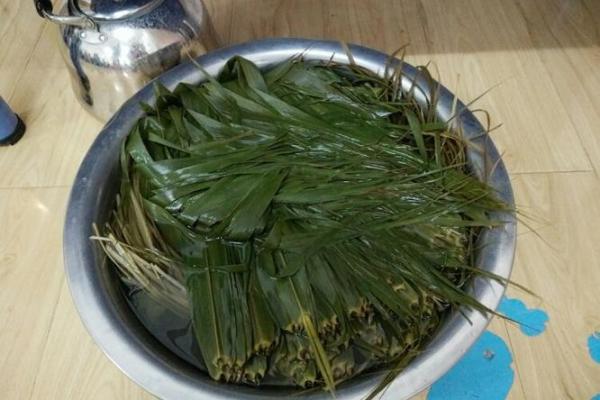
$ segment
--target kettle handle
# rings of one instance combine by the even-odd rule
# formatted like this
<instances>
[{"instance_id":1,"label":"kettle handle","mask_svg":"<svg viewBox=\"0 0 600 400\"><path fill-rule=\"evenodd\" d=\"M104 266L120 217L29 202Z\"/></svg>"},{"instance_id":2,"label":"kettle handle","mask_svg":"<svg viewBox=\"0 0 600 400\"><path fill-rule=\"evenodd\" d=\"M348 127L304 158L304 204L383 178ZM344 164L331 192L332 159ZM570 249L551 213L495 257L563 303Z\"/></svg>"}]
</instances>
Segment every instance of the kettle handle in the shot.
<instances>
[{"instance_id":1,"label":"kettle handle","mask_svg":"<svg viewBox=\"0 0 600 400\"><path fill-rule=\"evenodd\" d=\"M97 24L88 16L81 11L78 6L74 7L78 12L78 15L66 16L57 15L53 13L53 6L51 0L34 0L35 7L37 12L41 17L62 25L71 25L86 28L97 28ZM69 2L72 3L72 0Z\"/></svg>"},{"instance_id":2,"label":"kettle handle","mask_svg":"<svg viewBox=\"0 0 600 400\"><path fill-rule=\"evenodd\" d=\"M51 1L49 0L35 0L34 2L35 4L37 13L42 17L45 17L46 14L51 14L52 12L53 6Z\"/></svg>"}]
</instances>

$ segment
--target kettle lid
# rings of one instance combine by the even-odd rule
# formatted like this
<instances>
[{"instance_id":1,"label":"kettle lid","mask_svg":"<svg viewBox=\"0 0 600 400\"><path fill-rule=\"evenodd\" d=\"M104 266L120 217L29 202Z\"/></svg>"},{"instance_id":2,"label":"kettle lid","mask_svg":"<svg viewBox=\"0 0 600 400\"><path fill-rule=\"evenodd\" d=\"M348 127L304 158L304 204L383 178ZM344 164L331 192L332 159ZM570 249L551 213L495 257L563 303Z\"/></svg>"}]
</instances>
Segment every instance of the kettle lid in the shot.
<instances>
[{"instance_id":1,"label":"kettle lid","mask_svg":"<svg viewBox=\"0 0 600 400\"><path fill-rule=\"evenodd\" d=\"M95 20L102 21L118 20L137 16L150 11L160 4L164 0L71 0L82 13Z\"/></svg>"}]
</instances>

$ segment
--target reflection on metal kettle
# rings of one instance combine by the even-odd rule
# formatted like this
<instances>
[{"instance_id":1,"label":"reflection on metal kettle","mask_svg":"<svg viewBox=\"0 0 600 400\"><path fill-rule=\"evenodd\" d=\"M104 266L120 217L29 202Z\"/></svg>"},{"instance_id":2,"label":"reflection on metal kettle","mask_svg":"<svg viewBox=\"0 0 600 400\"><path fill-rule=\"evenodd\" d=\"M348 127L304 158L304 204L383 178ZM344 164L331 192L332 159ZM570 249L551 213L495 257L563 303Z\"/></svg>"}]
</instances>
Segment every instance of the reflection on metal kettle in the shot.
<instances>
[{"instance_id":1,"label":"reflection on metal kettle","mask_svg":"<svg viewBox=\"0 0 600 400\"><path fill-rule=\"evenodd\" d=\"M69 0L60 13L53 14L51 0L34 0L39 15L60 25L61 50L72 78L73 89L84 107L101 120L108 120L121 105L149 81L182 61L189 55L196 56L218 47L211 21L202 0Z\"/></svg>"}]
</instances>

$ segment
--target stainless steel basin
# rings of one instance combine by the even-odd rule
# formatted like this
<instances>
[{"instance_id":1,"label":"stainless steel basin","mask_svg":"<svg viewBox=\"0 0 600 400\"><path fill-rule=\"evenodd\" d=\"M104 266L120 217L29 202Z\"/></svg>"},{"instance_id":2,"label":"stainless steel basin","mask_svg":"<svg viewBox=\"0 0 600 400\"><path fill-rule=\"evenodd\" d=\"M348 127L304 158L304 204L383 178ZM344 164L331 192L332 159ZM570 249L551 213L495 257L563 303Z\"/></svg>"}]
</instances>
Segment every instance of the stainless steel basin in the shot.
<instances>
[{"instance_id":1,"label":"stainless steel basin","mask_svg":"<svg viewBox=\"0 0 600 400\"><path fill-rule=\"evenodd\" d=\"M100 249L89 240L93 223L102 223L106 220L118 189L119 170L118 159L121 142L143 113L138 102L154 102L151 83L128 101L104 127L84 159L74 183L67 211L64 235L64 251L67 277L73 298L82 320L95 341L115 364L132 379L153 394L163 399L181 400L206 399L278 399L294 394L300 399L330 399L330 395L320 392L299 394L291 389L260 388L216 383L207 376L169 351L152 336L136 318L119 289L117 277ZM455 364L486 328L490 318L466 309L470 323L458 313L451 316L423 353L410 364L393 382L382 398L396 400L408 398L431 385ZM305 58L349 62L342 46L336 42L299 39L269 39L256 41L214 51L196 59L208 73L216 74L230 57L241 54L263 68L302 53ZM456 121L461 124L464 134L484 149L484 153L470 149L469 160L472 168L481 179L486 179L506 202L513 204L513 195L508 175L495 147L473 114L465 110ZM510 275L515 250L516 234L516 220L514 214L506 213L498 216L507 222L504 226L483 232L481 240L489 245L479 247L478 262L484 269L506 278ZM496 308L504 292L504 285L478 277L469 288L478 300L492 309ZM196 83L203 80L203 73L192 63L175 67L158 78L166 87L173 88L180 82ZM359 377L339 387L337 397L341 400L362 399L382 376L372 374L366 377ZM377 51L357 46L350 46L355 63L383 75L388 56ZM444 88L436 111L443 120L451 116L454 96ZM404 89L417 74L413 67L404 64ZM417 76L417 85L424 89L428 83ZM417 90L418 101L425 102L425 97ZM458 110L465 107L459 101Z\"/></svg>"}]
</instances>

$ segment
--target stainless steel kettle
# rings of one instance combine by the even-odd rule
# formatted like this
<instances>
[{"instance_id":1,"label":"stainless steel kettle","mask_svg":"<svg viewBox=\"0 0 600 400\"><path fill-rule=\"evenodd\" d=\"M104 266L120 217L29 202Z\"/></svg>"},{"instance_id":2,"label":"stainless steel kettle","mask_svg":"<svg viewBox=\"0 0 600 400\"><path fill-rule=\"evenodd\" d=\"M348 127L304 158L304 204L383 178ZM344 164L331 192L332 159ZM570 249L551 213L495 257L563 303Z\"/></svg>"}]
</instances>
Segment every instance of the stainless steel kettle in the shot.
<instances>
[{"instance_id":1,"label":"stainless steel kettle","mask_svg":"<svg viewBox=\"0 0 600 400\"><path fill-rule=\"evenodd\" d=\"M53 13L51 0L34 0L39 15L60 25L61 49L72 78L73 89L84 107L101 120L108 120L122 104L150 80L188 57L199 55L217 47L217 41L207 12L202 0L69 0L58 14Z\"/></svg>"}]
</instances>

